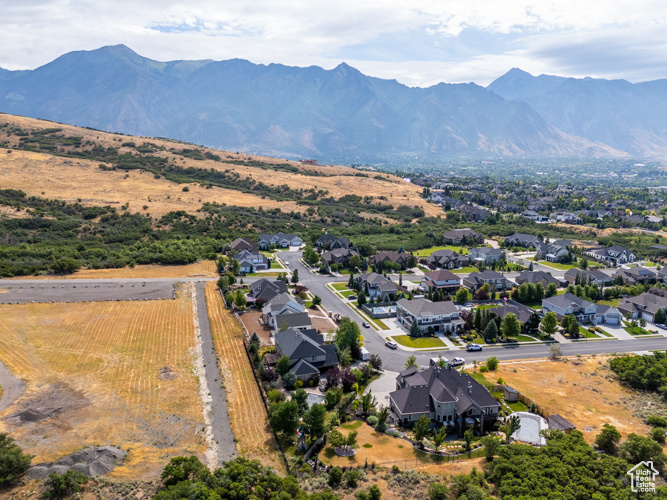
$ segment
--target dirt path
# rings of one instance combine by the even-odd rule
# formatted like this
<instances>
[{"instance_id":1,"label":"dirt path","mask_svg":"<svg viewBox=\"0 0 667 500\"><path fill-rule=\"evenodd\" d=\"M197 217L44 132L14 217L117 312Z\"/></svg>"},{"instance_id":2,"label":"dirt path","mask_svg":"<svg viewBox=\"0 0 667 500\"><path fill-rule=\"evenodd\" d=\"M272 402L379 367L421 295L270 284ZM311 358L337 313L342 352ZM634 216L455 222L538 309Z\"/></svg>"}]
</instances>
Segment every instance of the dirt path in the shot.
<instances>
[{"instance_id":1,"label":"dirt path","mask_svg":"<svg viewBox=\"0 0 667 500\"><path fill-rule=\"evenodd\" d=\"M216 445L213 449L217 451L217 465L232 459L236 456L236 447L228 413L226 392L222 385L222 381L216 364L216 353L213 343L205 295L206 282L197 282L196 287L196 301L198 321L201 338L202 359L208 393L210 400L206 405L210 412L209 418L213 434L213 438Z\"/></svg>"},{"instance_id":2,"label":"dirt path","mask_svg":"<svg viewBox=\"0 0 667 500\"><path fill-rule=\"evenodd\" d=\"M24 393L26 386L25 382L17 378L0 362L0 385L2 388L2 392L0 396L0 412L1 412L10 406Z\"/></svg>"}]
</instances>

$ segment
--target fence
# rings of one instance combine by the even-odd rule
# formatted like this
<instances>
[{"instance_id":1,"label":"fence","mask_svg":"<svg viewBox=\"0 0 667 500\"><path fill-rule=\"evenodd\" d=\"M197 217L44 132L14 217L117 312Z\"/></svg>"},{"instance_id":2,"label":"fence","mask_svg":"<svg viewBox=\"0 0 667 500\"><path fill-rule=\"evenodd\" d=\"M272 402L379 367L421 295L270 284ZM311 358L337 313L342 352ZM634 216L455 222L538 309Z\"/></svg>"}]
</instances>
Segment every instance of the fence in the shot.
<instances>
[{"instance_id":1,"label":"fence","mask_svg":"<svg viewBox=\"0 0 667 500\"><path fill-rule=\"evenodd\" d=\"M532 399L517 391L518 396L518 400L524 404L529 408L533 407L533 412L539 415L548 420L550 413L543 407L534 402ZM491 392L504 392L504 386L496 384L492 386Z\"/></svg>"}]
</instances>

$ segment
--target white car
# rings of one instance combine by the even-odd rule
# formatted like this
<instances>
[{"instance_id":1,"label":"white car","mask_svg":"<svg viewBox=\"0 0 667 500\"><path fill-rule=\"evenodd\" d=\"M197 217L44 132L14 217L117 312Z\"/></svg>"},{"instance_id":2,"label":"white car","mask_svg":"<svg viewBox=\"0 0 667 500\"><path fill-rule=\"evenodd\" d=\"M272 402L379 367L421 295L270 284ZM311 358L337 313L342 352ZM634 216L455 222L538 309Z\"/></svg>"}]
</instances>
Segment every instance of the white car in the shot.
<instances>
[{"instance_id":1,"label":"white car","mask_svg":"<svg viewBox=\"0 0 667 500\"><path fill-rule=\"evenodd\" d=\"M477 344L470 344L466 346L466 351L482 351L483 349L481 345Z\"/></svg>"},{"instance_id":2,"label":"white car","mask_svg":"<svg viewBox=\"0 0 667 500\"><path fill-rule=\"evenodd\" d=\"M465 363L465 359L460 357L456 357L451 361L450 365L455 366L459 366L464 364Z\"/></svg>"},{"instance_id":3,"label":"white car","mask_svg":"<svg viewBox=\"0 0 667 500\"><path fill-rule=\"evenodd\" d=\"M392 349L396 349L398 348L398 344L394 341L390 340L387 340L385 343L386 346Z\"/></svg>"}]
</instances>

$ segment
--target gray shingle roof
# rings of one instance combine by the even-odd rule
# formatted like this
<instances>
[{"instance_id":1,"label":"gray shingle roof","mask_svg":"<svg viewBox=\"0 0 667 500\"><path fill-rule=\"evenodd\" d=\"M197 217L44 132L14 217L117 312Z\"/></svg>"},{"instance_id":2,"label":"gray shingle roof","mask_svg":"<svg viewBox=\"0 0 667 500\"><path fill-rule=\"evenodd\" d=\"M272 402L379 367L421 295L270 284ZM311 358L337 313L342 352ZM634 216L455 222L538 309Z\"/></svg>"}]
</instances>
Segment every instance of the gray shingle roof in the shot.
<instances>
[{"instance_id":1,"label":"gray shingle roof","mask_svg":"<svg viewBox=\"0 0 667 500\"><path fill-rule=\"evenodd\" d=\"M458 311L458 310L452 301L438 302L432 302L425 298L421 298L410 301L406 299L401 299L396 303L416 317L424 317L445 315L449 315Z\"/></svg>"},{"instance_id":2,"label":"gray shingle roof","mask_svg":"<svg viewBox=\"0 0 667 500\"><path fill-rule=\"evenodd\" d=\"M542 303L548 303L560 308L565 309L573 303L579 307L584 309L594 304L571 293L565 293L565 294L553 296L545 299L543 299Z\"/></svg>"}]
</instances>

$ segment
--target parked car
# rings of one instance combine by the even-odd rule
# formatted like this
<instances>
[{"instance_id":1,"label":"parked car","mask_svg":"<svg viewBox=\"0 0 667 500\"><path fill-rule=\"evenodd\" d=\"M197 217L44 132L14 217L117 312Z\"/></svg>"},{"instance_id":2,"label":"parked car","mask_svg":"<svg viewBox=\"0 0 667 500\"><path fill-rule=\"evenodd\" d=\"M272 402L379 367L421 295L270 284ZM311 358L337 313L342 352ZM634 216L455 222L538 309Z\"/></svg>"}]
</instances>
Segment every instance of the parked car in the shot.
<instances>
[{"instance_id":1,"label":"parked car","mask_svg":"<svg viewBox=\"0 0 667 500\"><path fill-rule=\"evenodd\" d=\"M465 359L460 357L456 357L449 363L453 366L459 366L464 364L465 363Z\"/></svg>"},{"instance_id":2,"label":"parked car","mask_svg":"<svg viewBox=\"0 0 667 500\"><path fill-rule=\"evenodd\" d=\"M481 345L477 344L470 344L466 346L466 351L482 351L483 349Z\"/></svg>"},{"instance_id":3,"label":"parked car","mask_svg":"<svg viewBox=\"0 0 667 500\"><path fill-rule=\"evenodd\" d=\"M357 295L352 294L348 296L348 300L357 300Z\"/></svg>"},{"instance_id":4,"label":"parked car","mask_svg":"<svg viewBox=\"0 0 667 500\"><path fill-rule=\"evenodd\" d=\"M392 349L396 349L398 348L398 344L394 341L390 340L387 340L385 343L386 346Z\"/></svg>"},{"instance_id":5,"label":"parked car","mask_svg":"<svg viewBox=\"0 0 667 500\"><path fill-rule=\"evenodd\" d=\"M370 328L370 326L369 322L365 321L364 320L362 324L364 328Z\"/></svg>"}]
</instances>

